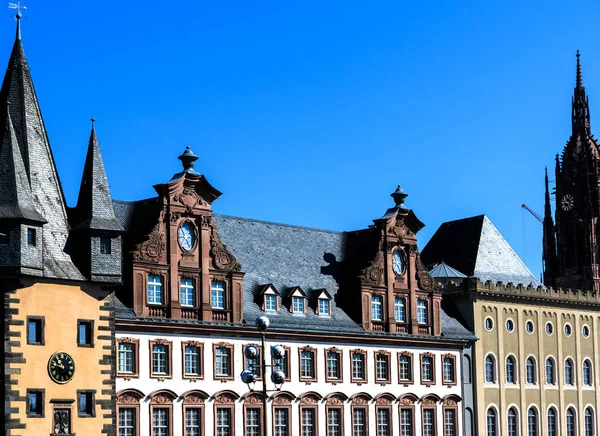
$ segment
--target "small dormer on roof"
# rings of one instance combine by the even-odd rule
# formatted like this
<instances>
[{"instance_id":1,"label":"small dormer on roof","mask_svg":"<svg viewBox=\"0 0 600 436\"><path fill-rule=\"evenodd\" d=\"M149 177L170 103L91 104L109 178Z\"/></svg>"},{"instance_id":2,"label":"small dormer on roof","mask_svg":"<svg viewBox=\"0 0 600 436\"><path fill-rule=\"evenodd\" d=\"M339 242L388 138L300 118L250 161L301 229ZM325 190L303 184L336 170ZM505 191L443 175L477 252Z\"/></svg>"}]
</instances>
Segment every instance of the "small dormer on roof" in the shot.
<instances>
[{"instance_id":1,"label":"small dormer on roof","mask_svg":"<svg viewBox=\"0 0 600 436\"><path fill-rule=\"evenodd\" d=\"M291 313L299 315L303 315L307 313L307 294L303 291L301 287L297 286L290 289L288 293L289 305L289 309Z\"/></svg>"},{"instance_id":2,"label":"small dormer on roof","mask_svg":"<svg viewBox=\"0 0 600 436\"><path fill-rule=\"evenodd\" d=\"M317 315L324 316L331 316L332 312L332 301L333 299L330 293L325 289L316 289L311 292L313 303L315 306L315 311Z\"/></svg>"},{"instance_id":3,"label":"small dormer on roof","mask_svg":"<svg viewBox=\"0 0 600 436\"><path fill-rule=\"evenodd\" d=\"M280 308L280 294L274 286L273 284L264 284L260 289L258 294L263 311L268 312L279 312Z\"/></svg>"}]
</instances>

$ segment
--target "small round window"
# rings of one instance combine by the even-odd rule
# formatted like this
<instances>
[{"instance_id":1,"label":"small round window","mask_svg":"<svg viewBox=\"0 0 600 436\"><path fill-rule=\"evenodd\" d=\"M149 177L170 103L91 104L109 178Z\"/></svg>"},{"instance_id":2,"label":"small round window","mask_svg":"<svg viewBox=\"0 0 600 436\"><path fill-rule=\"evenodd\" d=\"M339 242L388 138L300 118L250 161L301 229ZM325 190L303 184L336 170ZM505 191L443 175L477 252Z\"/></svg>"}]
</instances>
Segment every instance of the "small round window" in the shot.
<instances>
[{"instance_id":1,"label":"small round window","mask_svg":"<svg viewBox=\"0 0 600 436\"><path fill-rule=\"evenodd\" d=\"M534 325L532 321L530 320L526 322L526 329L527 333L533 333L534 329Z\"/></svg>"},{"instance_id":2,"label":"small round window","mask_svg":"<svg viewBox=\"0 0 600 436\"><path fill-rule=\"evenodd\" d=\"M506 329L508 332L512 332L514 329L514 322L510 319L509 318L506 322Z\"/></svg>"},{"instance_id":3,"label":"small round window","mask_svg":"<svg viewBox=\"0 0 600 436\"><path fill-rule=\"evenodd\" d=\"M489 317L485 319L485 326L486 330L491 331L493 328L494 323L493 322L492 318Z\"/></svg>"},{"instance_id":4,"label":"small round window","mask_svg":"<svg viewBox=\"0 0 600 436\"><path fill-rule=\"evenodd\" d=\"M589 337L590 331L588 326L586 325L584 325L582 329L582 333L585 338Z\"/></svg>"},{"instance_id":5,"label":"small round window","mask_svg":"<svg viewBox=\"0 0 600 436\"><path fill-rule=\"evenodd\" d=\"M571 335L572 333L572 328L570 324L565 324L564 328L564 332L567 337Z\"/></svg>"},{"instance_id":6,"label":"small round window","mask_svg":"<svg viewBox=\"0 0 600 436\"><path fill-rule=\"evenodd\" d=\"M553 324L551 322L547 322L545 327L546 331L546 332L548 335L552 335L553 333Z\"/></svg>"}]
</instances>

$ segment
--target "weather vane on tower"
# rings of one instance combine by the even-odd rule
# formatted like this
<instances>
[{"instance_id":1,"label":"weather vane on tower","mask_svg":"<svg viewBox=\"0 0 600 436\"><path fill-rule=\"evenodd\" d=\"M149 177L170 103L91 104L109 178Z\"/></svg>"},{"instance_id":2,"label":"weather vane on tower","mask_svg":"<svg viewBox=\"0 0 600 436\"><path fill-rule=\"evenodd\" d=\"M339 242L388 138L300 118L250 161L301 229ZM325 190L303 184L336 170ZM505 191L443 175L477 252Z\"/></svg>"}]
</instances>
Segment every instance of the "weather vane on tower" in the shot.
<instances>
[{"instance_id":1,"label":"weather vane on tower","mask_svg":"<svg viewBox=\"0 0 600 436\"><path fill-rule=\"evenodd\" d=\"M16 18L19 19L22 15L22 11L27 9L27 7L22 5L21 4L21 0L17 0L17 3L11 2L8 3L8 7L11 9L16 9L17 11Z\"/></svg>"}]
</instances>

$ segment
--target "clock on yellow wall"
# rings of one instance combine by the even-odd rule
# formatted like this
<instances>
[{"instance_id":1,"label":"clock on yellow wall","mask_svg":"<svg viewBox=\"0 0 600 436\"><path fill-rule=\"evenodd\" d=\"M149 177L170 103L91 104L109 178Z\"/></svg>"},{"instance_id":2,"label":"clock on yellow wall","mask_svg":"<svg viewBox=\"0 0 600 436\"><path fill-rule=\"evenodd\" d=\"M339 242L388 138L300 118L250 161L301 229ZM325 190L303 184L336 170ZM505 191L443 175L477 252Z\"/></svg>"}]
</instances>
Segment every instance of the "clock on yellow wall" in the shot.
<instances>
[{"instance_id":1,"label":"clock on yellow wall","mask_svg":"<svg viewBox=\"0 0 600 436\"><path fill-rule=\"evenodd\" d=\"M60 384L64 384L70 381L73 377L75 370L75 365L73 359L67 352L60 351L53 354L48 361L48 372L51 379L55 382Z\"/></svg>"}]
</instances>

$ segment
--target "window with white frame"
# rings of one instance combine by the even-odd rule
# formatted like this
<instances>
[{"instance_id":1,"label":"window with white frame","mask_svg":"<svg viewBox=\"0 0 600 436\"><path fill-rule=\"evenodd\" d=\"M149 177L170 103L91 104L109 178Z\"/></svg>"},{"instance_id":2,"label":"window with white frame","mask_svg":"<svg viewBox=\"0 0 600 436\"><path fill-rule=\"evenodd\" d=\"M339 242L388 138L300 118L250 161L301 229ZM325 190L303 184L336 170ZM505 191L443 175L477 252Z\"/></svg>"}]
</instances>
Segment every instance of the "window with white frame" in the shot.
<instances>
[{"instance_id":1,"label":"window with white frame","mask_svg":"<svg viewBox=\"0 0 600 436\"><path fill-rule=\"evenodd\" d=\"M427 306L427 302L423 300L418 300L417 303L417 320L418 324L427 324L428 322Z\"/></svg>"},{"instance_id":2,"label":"window with white frame","mask_svg":"<svg viewBox=\"0 0 600 436\"><path fill-rule=\"evenodd\" d=\"M300 378L309 378L311 379L315 377L314 352L309 350L302 350L300 357Z\"/></svg>"},{"instance_id":3,"label":"window with white frame","mask_svg":"<svg viewBox=\"0 0 600 436\"><path fill-rule=\"evenodd\" d=\"M382 353L376 353L376 377L377 381L389 381L389 355Z\"/></svg>"},{"instance_id":4,"label":"window with white frame","mask_svg":"<svg viewBox=\"0 0 600 436\"><path fill-rule=\"evenodd\" d=\"M576 434L576 428L575 413L573 409L574 408L569 408L568 410L567 408L566 419L566 436L575 436Z\"/></svg>"},{"instance_id":5,"label":"window with white frame","mask_svg":"<svg viewBox=\"0 0 600 436\"><path fill-rule=\"evenodd\" d=\"M555 373L554 360L550 357L546 359L546 367L545 365L546 372L546 384L554 385L556 382Z\"/></svg>"},{"instance_id":6,"label":"window with white frame","mask_svg":"<svg viewBox=\"0 0 600 436\"><path fill-rule=\"evenodd\" d=\"M391 434L390 423L390 410L387 408L377 408L377 436L388 436Z\"/></svg>"},{"instance_id":7,"label":"window with white frame","mask_svg":"<svg viewBox=\"0 0 600 436\"><path fill-rule=\"evenodd\" d=\"M185 375L192 376L197 376L201 374L200 363L200 347L193 345L185 345L184 348Z\"/></svg>"},{"instance_id":8,"label":"window with white frame","mask_svg":"<svg viewBox=\"0 0 600 436\"><path fill-rule=\"evenodd\" d=\"M275 431L274 436L288 436L289 428L289 415L288 417L289 409L287 408L274 408L274 419L275 423L274 428Z\"/></svg>"},{"instance_id":9,"label":"window with white frame","mask_svg":"<svg viewBox=\"0 0 600 436\"><path fill-rule=\"evenodd\" d=\"M594 429L595 431L594 422L594 415L593 411L591 407L587 407L585 410L584 415L584 436L594 436Z\"/></svg>"},{"instance_id":10,"label":"window with white frame","mask_svg":"<svg viewBox=\"0 0 600 436\"><path fill-rule=\"evenodd\" d=\"M272 312L276 312L277 310L277 303L276 299L277 299L276 295L267 294L263 297L265 297L265 311Z\"/></svg>"},{"instance_id":11,"label":"window with white frame","mask_svg":"<svg viewBox=\"0 0 600 436\"><path fill-rule=\"evenodd\" d=\"M506 373L506 382L509 384L515 384L516 382L516 364L515 360L513 356L508 356L506 360L506 365L505 369Z\"/></svg>"},{"instance_id":12,"label":"window with white frame","mask_svg":"<svg viewBox=\"0 0 600 436\"><path fill-rule=\"evenodd\" d=\"M511 407L508 411L507 416L507 436L516 436L518 435L518 431L517 414L514 408Z\"/></svg>"},{"instance_id":13,"label":"window with white frame","mask_svg":"<svg viewBox=\"0 0 600 436\"><path fill-rule=\"evenodd\" d=\"M456 411L453 409L444 409L444 432L445 430L444 436L456 436Z\"/></svg>"},{"instance_id":14,"label":"window with white frame","mask_svg":"<svg viewBox=\"0 0 600 436\"><path fill-rule=\"evenodd\" d=\"M246 426L245 436L260 436L260 414L261 410L258 408L247 408L245 412L246 414L246 422L245 428Z\"/></svg>"},{"instance_id":15,"label":"window with white frame","mask_svg":"<svg viewBox=\"0 0 600 436\"><path fill-rule=\"evenodd\" d=\"M537 421L537 416L536 412L534 408L530 408L528 411L527 427L528 429L528 436L538 436Z\"/></svg>"},{"instance_id":16,"label":"window with white frame","mask_svg":"<svg viewBox=\"0 0 600 436\"><path fill-rule=\"evenodd\" d=\"M137 434L136 423L136 409L134 408L119 407L118 418L118 436L134 436Z\"/></svg>"},{"instance_id":17,"label":"window with white frame","mask_svg":"<svg viewBox=\"0 0 600 436\"><path fill-rule=\"evenodd\" d=\"M433 358L430 356L423 356L421 361L422 379L425 382L429 382L433 381Z\"/></svg>"},{"instance_id":18,"label":"window with white frame","mask_svg":"<svg viewBox=\"0 0 600 436\"><path fill-rule=\"evenodd\" d=\"M339 351L327 351L326 356L327 354L327 379L338 380L341 378L340 368L341 370L341 356Z\"/></svg>"},{"instance_id":19,"label":"window with white frame","mask_svg":"<svg viewBox=\"0 0 600 436\"><path fill-rule=\"evenodd\" d=\"M169 408L162 408L154 407L152 410L152 436L169 436L170 434Z\"/></svg>"},{"instance_id":20,"label":"window with white frame","mask_svg":"<svg viewBox=\"0 0 600 436\"><path fill-rule=\"evenodd\" d=\"M342 422L342 410L338 408L328 408L327 411L327 436L342 436L341 430Z\"/></svg>"},{"instance_id":21,"label":"window with white frame","mask_svg":"<svg viewBox=\"0 0 600 436\"><path fill-rule=\"evenodd\" d=\"M446 383L454 383L455 381L455 373L454 362L455 362L454 358L447 356L443 358L443 381Z\"/></svg>"},{"instance_id":22,"label":"window with white frame","mask_svg":"<svg viewBox=\"0 0 600 436\"><path fill-rule=\"evenodd\" d=\"M226 309L225 292L225 283L222 281L211 281L211 307L214 309Z\"/></svg>"},{"instance_id":23,"label":"window with white frame","mask_svg":"<svg viewBox=\"0 0 600 436\"><path fill-rule=\"evenodd\" d=\"M412 381L412 360L410 355L404 354L399 356L399 379L402 381Z\"/></svg>"},{"instance_id":24,"label":"window with white frame","mask_svg":"<svg viewBox=\"0 0 600 436\"><path fill-rule=\"evenodd\" d=\"M162 280L161 276L155 275L148 275L147 292L147 298L148 304L155 304L159 305L164 303L163 292Z\"/></svg>"},{"instance_id":25,"label":"window with white frame","mask_svg":"<svg viewBox=\"0 0 600 436\"><path fill-rule=\"evenodd\" d=\"M488 383L495 383L496 380L495 375L495 361L493 356L492 355L488 355L485 359L485 382Z\"/></svg>"},{"instance_id":26,"label":"window with white frame","mask_svg":"<svg viewBox=\"0 0 600 436\"><path fill-rule=\"evenodd\" d=\"M152 374L164 375L169 374L169 348L164 344L152 344Z\"/></svg>"},{"instance_id":27,"label":"window with white frame","mask_svg":"<svg viewBox=\"0 0 600 436\"><path fill-rule=\"evenodd\" d=\"M534 357L531 356L527 358L526 363L526 383L529 384L534 384L536 383L535 374L536 376L535 361Z\"/></svg>"},{"instance_id":28,"label":"window with white frame","mask_svg":"<svg viewBox=\"0 0 600 436\"><path fill-rule=\"evenodd\" d=\"M557 423L556 412L554 408L549 408L547 414L547 429L548 433L547 436L557 436Z\"/></svg>"},{"instance_id":29,"label":"window with white frame","mask_svg":"<svg viewBox=\"0 0 600 436\"><path fill-rule=\"evenodd\" d=\"M227 377L231 376L231 349L227 347L216 347L215 352L215 373L217 377Z\"/></svg>"},{"instance_id":30,"label":"window with white frame","mask_svg":"<svg viewBox=\"0 0 600 436\"><path fill-rule=\"evenodd\" d=\"M357 407L353 408L352 415L352 419L353 431L352 436L367 436L366 417L366 409L361 407Z\"/></svg>"},{"instance_id":31,"label":"window with white frame","mask_svg":"<svg viewBox=\"0 0 600 436\"><path fill-rule=\"evenodd\" d=\"M497 429L497 424L496 413L494 409L493 408L489 408L486 415L486 436L498 436Z\"/></svg>"},{"instance_id":32,"label":"window with white frame","mask_svg":"<svg viewBox=\"0 0 600 436\"><path fill-rule=\"evenodd\" d=\"M330 314L330 303L328 299L322 298L318 300L319 314L320 315L329 316Z\"/></svg>"},{"instance_id":33,"label":"window with white frame","mask_svg":"<svg viewBox=\"0 0 600 436\"><path fill-rule=\"evenodd\" d=\"M293 313L300 314L304 314L304 298L302 297L293 297L292 302L293 302L292 307L292 309Z\"/></svg>"},{"instance_id":34,"label":"window with white frame","mask_svg":"<svg viewBox=\"0 0 600 436\"><path fill-rule=\"evenodd\" d=\"M232 427L231 416L232 408L216 408L216 436L232 436Z\"/></svg>"},{"instance_id":35,"label":"window with white frame","mask_svg":"<svg viewBox=\"0 0 600 436\"><path fill-rule=\"evenodd\" d=\"M593 382L592 371L592 366L590 360L586 359L583 361L582 372L582 381L584 386L592 386Z\"/></svg>"},{"instance_id":36,"label":"window with white frame","mask_svg":"<svg viewBox=\"0 0 600 436\"><path fill-rule=\"evenodd\" d=\"M363 353L359 352L352 352L352 378L356 380L365 380L365 357Z\"/></svg>"},{"instance_id":37,"label":"window with white frame","mask_svg":"<svg viewBox=\"0 0 600 436\"><path fill-rule=\"evenodd\" d=\"M395 321L398 322L406 322L406 316L405 299L400 297L395 297L394 302L394 311Z\"/></svg>"},{"instance_id":38,"label":"window with white frame","mask_svg":"<svg viewBox=\"0 0 600 436\"><path fill-rule=\"evenodd\" d=\"M401 436L413 436L413 414L411 409L402 408L400 412L401 421L400 424Z\"/></svg>"},{"instance_id":39,"label":"window with white frame","mask_svg":"<svg viewBox=\"0 0 600 436\"><path fill-rule=\"evenodd\" d=\"M180 304L183 306L193 307L195 305L194 296L194 283L192 279L186 278L180 278Z\"/></svg>"},{"instance_id":40,"label":"window with white frame","mask_svg":"<svg viewBox=\"0 0 600 436\"><path fill-rule=\"evenodd\" d=\"M201 416L201 409L197 407L185 407L185 436L200 436L202 427Z\"/></svg>"},{"instance_id":41,"label":"window with white frame","mask_svg":"<svg viewBox=\"0 0 600 436\"><path fill-rule=\"evenodd\" d=\"M317 423L316 420L316 408L308 407L301 407L301 436L315 436L316 434Z\"/></svg>"},{"instance_id":42,"label":"window with white frame","mask_svg":"<svg viewBox=\"0 0 600 436\"><path fill-rule=\"evenodd\" d=\"M426 408L422 410L423 416L423 436L435 436L435 410L430 408Z\"/></svg>"},{"instance_id":43,"label":"window with white frame","mask_svg":"<svg viewBox=\"0 0 600 436\"><path fill-rule=\"evenodd\" d=\"M261 363L261 357L260 353L261 351L260 347L257 346L258 351L258 355L254 358L250 358L246 357L246 366L245 368L252 371L257 377L261 377L262 375L260 361Z\"/></svg>"},{"instance_id":44,"label":"window with white frame","mask_svg":"<svg viewBox=\"0 0 600 436\"><path fill-rule=\"evenodd\" d=\"M380 296L372 296L371 301L371 319L374 321L380 321L383 319L382 308L382 297Z\"/></svg>"},{"instance_id":45,"label":"window with white frame","mask_svg":"<svg viewBox=\"0 0 600 436\"><path fill-rule=\"evenodd\" d=\"M572 360L570 359L566 359L564 369L564 383L567 385L574 385L573 364Z\"/></svg>"},{"instance_id":46,"label":"window with white frame","mask_svg":"<svg viewBox=\"0 0 600 436\"><path fill-rule=\"evenodd\" d=\"M135 364L134 360L135 356L135 344L123 342L119 342L118 347L118 373L133 373L135 370Z\"/></svg>"}]
</instances>

